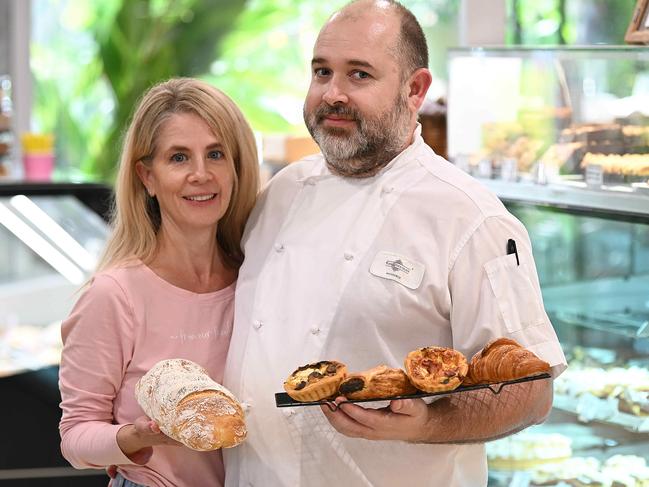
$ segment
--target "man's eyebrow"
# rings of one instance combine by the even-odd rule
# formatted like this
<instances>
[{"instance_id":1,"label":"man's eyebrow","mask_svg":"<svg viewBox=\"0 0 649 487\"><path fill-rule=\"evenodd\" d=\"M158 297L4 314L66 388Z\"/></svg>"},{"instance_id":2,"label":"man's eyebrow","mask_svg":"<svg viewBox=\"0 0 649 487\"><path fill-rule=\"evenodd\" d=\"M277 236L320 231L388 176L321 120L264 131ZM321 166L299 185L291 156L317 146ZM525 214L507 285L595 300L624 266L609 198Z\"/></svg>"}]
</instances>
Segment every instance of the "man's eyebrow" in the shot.
<instances>
[{"instance_id":1,"label":"man's eyebrow","mask_svg":"<svg viewBox=\"0 0 649 487\"><path fill-rule=\"evenodd\" d=\"M374 69L374 66L370 63L366 61L355 59L351 59L346 62L346 64L357 67L362 67L367 68ZM327 60L324 58L313 58L310 64L314 65L327 64Z\"/></svg>"}]
</instances>

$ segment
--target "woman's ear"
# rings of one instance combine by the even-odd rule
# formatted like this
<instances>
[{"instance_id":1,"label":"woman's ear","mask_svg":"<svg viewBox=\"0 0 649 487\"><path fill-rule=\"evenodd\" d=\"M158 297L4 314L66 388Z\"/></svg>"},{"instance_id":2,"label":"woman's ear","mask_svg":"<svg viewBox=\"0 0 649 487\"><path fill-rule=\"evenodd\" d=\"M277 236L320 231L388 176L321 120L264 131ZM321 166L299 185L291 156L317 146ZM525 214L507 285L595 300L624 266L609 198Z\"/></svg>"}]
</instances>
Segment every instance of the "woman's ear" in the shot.
<instances>
[{"instance_id":1,"label":"woman's ear","mask_svg":"<svg viewBox=\"0 0 649 487\"><path fill-rule=\"evenodd\" d=\"M150 197L156 196L151 183L151 168L146 165L140 161L138 161L135 166L136 172L139 178L145 187Z\"/></svg>"},{"instance_id":2,"label":"woman's ear","mask_svg":"<svg viewBox=\"0 0 649 487\"><path fill-rule=\"evenodd\" d=\"M432 76L429 70L425 68L419 68L411 75L408 81L408 105L412 112L417 113L424 101L428 90L432 82Z\"/></svg>"}]
</instances>

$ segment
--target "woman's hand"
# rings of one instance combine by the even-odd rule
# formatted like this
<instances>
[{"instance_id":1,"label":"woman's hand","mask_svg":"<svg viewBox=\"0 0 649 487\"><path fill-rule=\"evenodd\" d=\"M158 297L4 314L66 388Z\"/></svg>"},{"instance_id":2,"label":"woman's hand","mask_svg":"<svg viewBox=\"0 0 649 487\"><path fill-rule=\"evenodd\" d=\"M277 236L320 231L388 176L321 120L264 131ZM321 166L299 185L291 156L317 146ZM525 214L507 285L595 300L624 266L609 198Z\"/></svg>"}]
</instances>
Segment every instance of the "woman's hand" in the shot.
<instances>
[{"instance_id":1,"label":"woman's hand","mask_svg":"<svg viewBox=\"0 0 649 487\"><path fill-rule=\"evenodd\" d=\"M134 463L142 465L148 462L153 452L153 446L160 445L164 445L181 446L182 444L170 438L161 432L157 423L146 416L141 416L135 420L134 424L126 425L119 430L117 434L117 443L124 454Z\"/></svg>"},{"instance_id":2,"label":"woman's hand","mask_svg":"<svg viewBox=\"0 0 649 487\"><path fill-rule=\"evenodd\" d=\"M361 438L372 440L399 440L413 442L424 441L422 433L426 428L429 418L429 409L422 399L407 399L391 401L388 407L380 409L366 409L354 403L347 402L342 398L336 398L337 410L332 412L326 404L320 407L333 427L340 433L350 437Z\"/></svg>"}]
</instances>

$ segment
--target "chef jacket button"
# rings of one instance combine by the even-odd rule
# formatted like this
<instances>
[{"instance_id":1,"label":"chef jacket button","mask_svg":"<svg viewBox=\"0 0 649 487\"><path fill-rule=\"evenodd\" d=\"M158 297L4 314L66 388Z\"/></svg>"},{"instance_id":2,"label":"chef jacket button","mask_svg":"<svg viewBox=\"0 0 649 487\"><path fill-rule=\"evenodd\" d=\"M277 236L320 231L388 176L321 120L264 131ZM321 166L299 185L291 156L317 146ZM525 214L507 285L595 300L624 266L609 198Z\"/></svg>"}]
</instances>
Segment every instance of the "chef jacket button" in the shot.
<instances>
[{"instance_id":1,"label":"chef jacket button","mask_svg":"<svg viewBox=\"0 0 649 487\"><path fill-rule=\"evenodd\" d=\"M241 403L242 410L247 413L251 409L251 405L249 402L245 401Z\"/></svg>"},{"instance_id":2,"label":"chef jacket button","mask_svg":"<svg viewBox=\"0 0 649 487\"><path fill-rule=\"evenodd\" d=\"M295 415L295 411L291 409L287 409L289 410L284 410L283 413L285 417L289 418Z\"/></svg>"},{"instance_id":3,"label":"chef jacket button","mask_svg":"<svg viewBox=\"0 0 649 487\"><path fill-rule=\"evenodd\" d=\"M274 246L276 252L280 253L284 251L285 249L284 245L280 243L276 243Z\"/></svg>"},{"instance_id":4,"label":"chef jacket button","mask_svg":"<svg viewBox=\"0 0 649 487\"><path fill-rule=\"evenodd\" d=\"M253 327L257 330L258 330L263 326L263 322L259 320L255 320L253 323Z\"/></svg>"},{"instance_id":5,"label":"chef jacket button","mask_svg":"<svg viewBox=\"0 0 649 487\"><path fill-rule=\"evenodd\" d=\"M310 330L313 335L318 335L320 332L320 328L316 326L315 326L310 329L312 330Z\"/></svg>"},{"instance_id":6,"label":"chef jacket button","mask_svg":"<svg viewBox=\"0 0 649 487\"><path fill-rule=\"evenodd\" d=\"M382 189L382 193L387 194L391 193L394 189L393 187L383 187Z\"/></svg>"},{"instance_id":7,"label":"chef jacket button","mask_svg":"<svg viewBox=\"0 0 649 487\"><path fill-rule=\"evenodd\" d=\"M350 261L352 261L354 259L354 255L350 252L345 252L344 255L345 260Z\"/></svg>"},{"instance_id":8,"label":"chef jacket button","mask_svg":"<svg viewBox=\"0 0 649 487\"><path fill-rule=\"evenodd\" d=\"M307 184L313 186L317 185L316 184L316 182L315 178L308 178L306 181Z\"/></svg>"}]
</instances>

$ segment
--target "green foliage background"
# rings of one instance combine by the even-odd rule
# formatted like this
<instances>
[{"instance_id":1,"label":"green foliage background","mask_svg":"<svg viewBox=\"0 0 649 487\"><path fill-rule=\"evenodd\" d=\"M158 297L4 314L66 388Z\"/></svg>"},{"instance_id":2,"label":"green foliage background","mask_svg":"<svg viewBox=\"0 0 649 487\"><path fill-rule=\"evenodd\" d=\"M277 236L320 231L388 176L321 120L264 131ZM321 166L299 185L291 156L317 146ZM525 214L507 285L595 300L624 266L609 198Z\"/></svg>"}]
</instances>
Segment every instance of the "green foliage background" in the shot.
<instances>
[{"instance_id":1,"label":"green foliage background","mask_svg":"<svg viewBox=\"0 0 649 487\"><path fill-rule=\"evenodd\" d=\"M111 183L117 164L121 137L138 97L155 82L174 76L194 76L204 78L229 94L239 105L255 130L266 133L304 133L300 110L309 80L308 59L319 28L330 14L344 4L346 0L323 2L308 0L106 0L97 3L83 0L32 0L34 15L31 52L35 83L34 130L55 133L57 142L57 178L71 180L102 180ZM431 48L431 67L442 80L445 76L445 47L456 43L455 21L459 2L443 0L405 0L405 4L414 11L427 31Z\"/></svg>"}]
</instances>

